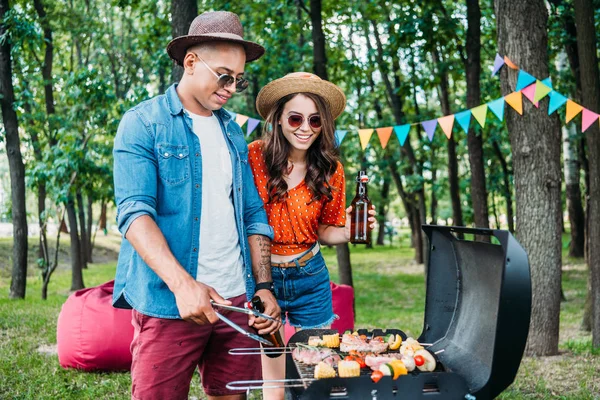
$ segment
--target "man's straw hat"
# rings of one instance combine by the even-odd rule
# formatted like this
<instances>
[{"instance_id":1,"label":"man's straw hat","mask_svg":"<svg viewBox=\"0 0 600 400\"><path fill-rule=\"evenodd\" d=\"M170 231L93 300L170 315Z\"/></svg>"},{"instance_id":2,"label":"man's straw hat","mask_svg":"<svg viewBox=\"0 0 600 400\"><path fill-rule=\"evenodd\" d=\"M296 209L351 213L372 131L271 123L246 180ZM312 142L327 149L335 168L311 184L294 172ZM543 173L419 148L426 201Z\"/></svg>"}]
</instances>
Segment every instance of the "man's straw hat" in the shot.
<instances>
[{"instance_id":1,"label":"man's straw hat","mask_svg":"<svg viewBox=\"0 0 600 400\"><path fill-rule=\"evenodd\" d=\"M256 107L259 114L265 119L278 100L290 94L299 93L310 93L318 95L325 99L329 106L334 120L344 111L346 104L346 98L342 90L337 86L310 73L302 72L295 72L275 80L264 86L257 96Z\"/></svg>"},{"instance_id":2,"label":"man's straw hat","mask_svg":"<svg viewBox=\"0 0 600 400\"><path fill-rule=\"evenodd\" d=\"M246 63L253 61L261 57L265 51L263 47L256 43L244 40L243 37L243 29L239 17L234 13L223 11L218 11L214 12L206 12L196 17L192 22L189 29L188 35L178 37L173 39L167 46L167 51L170 57L182 66L188 48L201 43L215 41L228 42L241 44L245 48L246 54Z\"/></svg>"}]
</instances>

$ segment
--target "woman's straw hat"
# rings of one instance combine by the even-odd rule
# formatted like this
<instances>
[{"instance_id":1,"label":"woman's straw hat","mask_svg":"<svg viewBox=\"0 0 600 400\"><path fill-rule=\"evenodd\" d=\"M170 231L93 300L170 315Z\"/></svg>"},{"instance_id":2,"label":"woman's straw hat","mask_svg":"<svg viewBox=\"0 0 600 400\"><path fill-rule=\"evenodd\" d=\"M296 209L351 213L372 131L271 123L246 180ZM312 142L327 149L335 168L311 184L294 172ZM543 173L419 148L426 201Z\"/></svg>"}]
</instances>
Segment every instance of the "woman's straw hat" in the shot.
<instances>
[{"instance_id":1,"label":"woman's straw hat","mask_svg":"<svg viewBox=\"0 0 600 400\"><path fill-rule=\"evenodd\" d=\"M295 72L273 81L262 88L257 97L256 106L258 113L265 119L271 110L280 99L290 94L299 93L311 93L321 96L329 105L333 118L336 119L344 111L346 104L346 98L342 90L337 86L332 83L322 79L316 75L304 72Z\"/></svg>"}]
</instances>

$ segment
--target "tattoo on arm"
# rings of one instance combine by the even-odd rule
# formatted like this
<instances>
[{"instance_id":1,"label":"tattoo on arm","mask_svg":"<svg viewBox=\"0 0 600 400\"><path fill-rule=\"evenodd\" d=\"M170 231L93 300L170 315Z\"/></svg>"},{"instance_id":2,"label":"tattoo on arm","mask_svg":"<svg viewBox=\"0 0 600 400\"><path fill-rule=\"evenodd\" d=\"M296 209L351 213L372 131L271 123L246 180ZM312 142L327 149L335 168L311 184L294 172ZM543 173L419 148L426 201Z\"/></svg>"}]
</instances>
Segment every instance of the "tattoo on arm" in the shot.
<instances>
[{"instance_id":1,"label":"tattoo on arm","mask_svg":"<svg viewBox=\"0 0 600 400\"><path fill-rule=\"evenodd\" d=\"M254 277L257 283L263 282L272 281L271 270L271 242L267 237L260 235L253 235L249 237L250 250L252 261L252 266Z\"/></svg>"}]
</instances>

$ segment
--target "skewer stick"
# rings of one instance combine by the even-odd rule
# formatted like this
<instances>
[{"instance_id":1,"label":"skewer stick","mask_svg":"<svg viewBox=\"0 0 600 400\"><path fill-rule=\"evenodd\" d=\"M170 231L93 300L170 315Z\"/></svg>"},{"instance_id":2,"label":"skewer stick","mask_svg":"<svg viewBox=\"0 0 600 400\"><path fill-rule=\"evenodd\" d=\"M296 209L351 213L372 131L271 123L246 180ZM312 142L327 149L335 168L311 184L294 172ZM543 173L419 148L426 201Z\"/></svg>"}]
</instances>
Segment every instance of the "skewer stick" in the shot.
<instances>
[{"instance_id":1,"label":"skewer stick","mask_svg":"<svg viewBox=\"0 0 600 400\"><path fill-rule=\"evenodd\" d=\"M439 350L433 353L437 355L438 354L445 352L445 349L440 349L442 350Z\"/></svg>"}]
</instances>

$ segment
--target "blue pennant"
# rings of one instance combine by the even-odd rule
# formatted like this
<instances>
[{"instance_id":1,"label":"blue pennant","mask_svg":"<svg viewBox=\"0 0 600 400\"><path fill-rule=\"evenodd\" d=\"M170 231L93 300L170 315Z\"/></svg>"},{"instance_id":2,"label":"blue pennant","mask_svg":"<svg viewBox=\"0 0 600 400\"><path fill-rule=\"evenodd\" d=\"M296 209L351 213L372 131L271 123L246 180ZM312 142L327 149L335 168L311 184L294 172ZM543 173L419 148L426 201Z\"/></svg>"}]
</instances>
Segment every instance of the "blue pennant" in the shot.
<instances>
[{"instance_id":1,"label":"blue pennant","mask_svg":"<svg viewBox=\"0 0 600 400\"><path fill-rule=\"evenodd\" d=\"M472 114L470 110L467 110L462 112L455 114L455 119L465 132L466 133L468 134L469 126Z\"/></svg>"},{"instance_id":2,"label":"blue pennant","mask_svg":"<svg viewBox=\"0 0 600 400\"><path fill-rule=\"evenodd\" d=\"M336 130L335 133L336 140L337 146L338 147L340 146L342 142L348 131L346 130Z\"/></svg>"},{"instance_id":3,"label":"blue pennant","mask_svg":"<svg viewBox=\"0 0 600 400\"><path fill-rule=\"evenodd\" d=\"M566 103L568 99L563 95L555 91L553 91L549 93L550 102L549 100L548 116L549 115L551 114Z\"/></svg>"},{"instance_id":4,"label":"blue pennant","mask_svg":"<svg viewBox=\"0 0 600 400\"><path fill-rule=\"evenodd\" d=\"M499 98L499 99L492 101L488 103L487 104L490 110L497 116L500 121L503 121L504 114L505 102L504 97Z\"/></svg>"},{"instance_id":5,"label":"blue pennant","mask_svg":"<svg viewBox=\"0 0 600 400\"><path fill-rule=\"evenodd\" d=\"M408 124L404 125L399 125L394 127L394 131L398 139L401 146L404 146L404 144L408 136L410 130L410 126L411 125Z\"/></svg>"},{"instance_id":6,"label":"blue pennant","mask_svg":"<svg viewBox=\"0 0 600 400\"><path fill-rule=\"evenodd\" d=\"M524 70L519 70L518 78L517 79L517 83L515 91L519 91L525 88L530 85L536 81L536 78L526 72L522 71Z\"/></svg>"}]
</instances>

